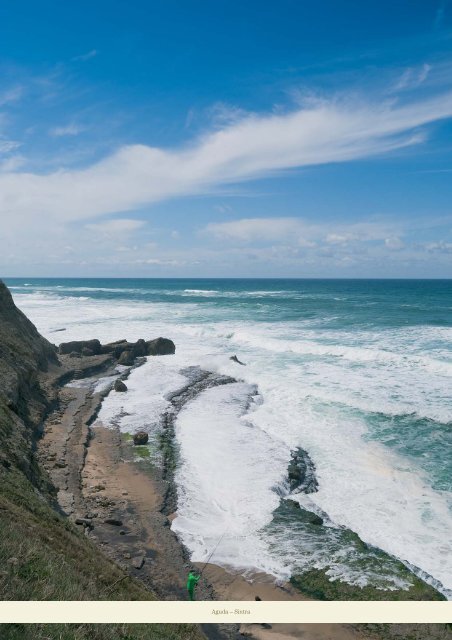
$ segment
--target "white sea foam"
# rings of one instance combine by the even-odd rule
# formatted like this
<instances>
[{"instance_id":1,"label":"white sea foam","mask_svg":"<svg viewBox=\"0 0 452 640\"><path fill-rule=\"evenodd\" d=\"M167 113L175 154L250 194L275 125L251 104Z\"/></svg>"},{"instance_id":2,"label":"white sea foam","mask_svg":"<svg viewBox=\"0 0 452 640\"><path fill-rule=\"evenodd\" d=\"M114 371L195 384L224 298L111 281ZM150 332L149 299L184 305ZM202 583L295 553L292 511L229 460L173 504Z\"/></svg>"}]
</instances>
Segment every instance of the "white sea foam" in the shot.
<instances>
[{"instance_id":1,"label":"white sea foam","mask_svg":"<svg viewBox=\"0 0 452 640\"><path fill-rule=\"evenodd\" d=\"M212 560L228 566L247 568L253 567L273 573L279 577L289 577L289 571L270 553L267 545L259 535L259 531L272 520L272 511L278 506L279 497L271 487L282 482L289 450L281 439L270 436L242 417L254 388L242 382L207 390L182 410L176 424L176 432L182 463L177 471L178 495L178 515L172 526L191 551L193 561L205 561L220 537L224 537Z\"/></svg>"},{"instance_id":2,"label":"white sea foam","mask_svg":"<svg viewBox=\"0 0 452 640\"><path fill-rule=\"evenodd\" d=\"M313 560L301 553L298 559L274 549L270 534L264 531L278 500L272 487L286 474L291 449L301 446L309 452L317 468L320 490L310 496L313 507L326 512L335 524L352 528L367 542L383 549L431 575L452 590L452 544L448 533L452 528L451 492L433 490L431 481L414 459L406 459L379 443L369 441L366 414L379 413L395 416L412 413L444 423L450 422L450 386L452 374L449 344L452 330L444 326L364 331L317 330L316 320L274 324L242 318L234 305L219 309L209 303L154 303L73 299L53 291L14 295L18 304L49 339L55 341L54 327L65 327L64 341L97 336L103 342L124 338L131 340L167 335L177 343L176 356L149 359L147 364L133 371L127 383L128 394L110 393L99 416L103 423L117 423L129 433L143 427L153 432L158 428L159 413L167 407L166 393L184 383L185 378L178 373L183 366L197 365L244 379L244 383L207 391L183 410L176 425L183 461L177 476L180 492L179 516L173 525L191 551L194 559L204 560L224 530L228 531L214 561L247 569L261 568L282 579L296 566ZM243 418L244 402L252 384L257 384L263 401ZM234 352L248 365L242 368L228 359Z\"/></svg>"},{"instance_id":3,"label":"white sea foam","mask_svg":"<svg viewBox=\"0 0 452 640\"><path fill-rule=\"evenodd\" d=\"M117 425L123 432L132 433L144 429L152 435L158 432L160 424L160 417L169 405L166 396L169 392L178 389L186 382L186 378L178 372L179 367L168 361L168 357L154 358L143 366L133 370L127 380L128 393L112 392L104 401L98 416L98 422L104 426Z\"/></svg>"}]
</instances>

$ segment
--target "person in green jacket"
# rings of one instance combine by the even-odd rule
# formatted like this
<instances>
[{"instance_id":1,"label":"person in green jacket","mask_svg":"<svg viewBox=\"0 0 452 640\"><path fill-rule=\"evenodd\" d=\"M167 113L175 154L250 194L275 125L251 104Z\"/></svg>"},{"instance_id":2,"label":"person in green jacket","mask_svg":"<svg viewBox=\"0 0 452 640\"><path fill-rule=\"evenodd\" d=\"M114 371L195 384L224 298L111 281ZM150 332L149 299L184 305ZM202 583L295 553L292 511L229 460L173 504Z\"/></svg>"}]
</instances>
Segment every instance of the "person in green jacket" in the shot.
<instances>
[{"instance_id":1,"label":"person in green jacket","mask_svg":"<svg viewBox=\"0 0 452 640\"><path fill-rule=\"evenodd\" d=\"M201 576L191 571L190 572L187 581L187 591L188 589L189 598L191 601L195 600L194 594L194 590Z\"/></svg>"}]
</instances>

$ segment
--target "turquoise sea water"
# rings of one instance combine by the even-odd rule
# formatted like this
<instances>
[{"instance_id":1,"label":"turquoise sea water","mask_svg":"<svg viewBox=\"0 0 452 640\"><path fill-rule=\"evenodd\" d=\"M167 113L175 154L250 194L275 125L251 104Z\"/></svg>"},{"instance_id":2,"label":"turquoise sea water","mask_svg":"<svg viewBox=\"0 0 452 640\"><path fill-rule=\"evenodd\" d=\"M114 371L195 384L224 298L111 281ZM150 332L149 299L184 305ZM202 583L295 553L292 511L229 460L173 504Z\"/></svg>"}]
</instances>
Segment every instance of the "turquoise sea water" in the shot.
<instances>
[{"instance_id":1,"label":"turquoise sea water","mask_svg":"<svg viewBox=\"0 0 452 640\"><path fill-rule=\"evenodd\" d=\"M280 577L306 566L330 567L331 574L362 582L363 565L370 580L377 567L370 557L354 564L355 552L343 538L345 526L359 534L363 540L392 554L442 586L447 594L452 587L452 407L452 281L398 280L74 279L24 279L6 279L18 305L28 314L45 336L54 342L95 336L103 340L165 335L176 340L177 354L134 374L133 421L122 428L135 428L148 419L159 402L156 391L153 407L145 398L146 389L158 387L161 399L179 369L191 363L240 377L244 384L230 397L212 394L189 407L181 418L178 436L187 477L180 468L180 511L174 527L197 560L226 525L232 531L229 541L219 553L217 562L246 569L259 568ZM319 493L298 497L304 506L327 516L330 528L322 539L275 511L279 499L274 487L282 483L292 449L302 446L315 462L319 483ZM231 486L217 478L223 459L236 472ZM206 458L192 442L201 437L221 448L221 458L206 444ZM215 426L205 410L215 405L225 418ZM259 392L251 408L244 410L246 395L254 384ZM381 587L391 587L391 567L384 569ZM234 353L248 365L240 368L228 359ZM113 400L104 409L114 415Z\"/></svg>"}]
</instances>

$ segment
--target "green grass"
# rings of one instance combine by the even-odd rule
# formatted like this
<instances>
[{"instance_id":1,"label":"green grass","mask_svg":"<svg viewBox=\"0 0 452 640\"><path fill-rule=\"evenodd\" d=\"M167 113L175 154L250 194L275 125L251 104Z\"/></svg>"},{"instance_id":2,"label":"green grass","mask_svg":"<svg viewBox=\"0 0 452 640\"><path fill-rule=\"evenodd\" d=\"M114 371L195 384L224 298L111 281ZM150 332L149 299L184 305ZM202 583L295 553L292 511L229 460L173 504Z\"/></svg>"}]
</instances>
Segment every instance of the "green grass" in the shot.
<instances>
[{"instance_id":1,"label":"green grass","mask_svg":"<svg viewBox=\"0 0 452 640\"><path fill-rule=\"evenodd\" d=\"M173 624L83 624L79 625L61 624L7 624L0 626L0 640L179 640L183 639L190 640L198 640L201 636L194 625L181 624L177 625Z\"/></svg>"},{"instance_id":2,"label":"green grass","mask_svg":"<svg viewBox=\"0 0 452 640\"><path fill-rule=\"evenodd\" d=\"M151 454L151 452L149 446L145 445L135 445L133 449L133 453L137 456L141 458L150 458Z\"/></svg>"},{"instance_id":3,"label":"green grass","mask_svg":"<svg viewBox=\"0 0 452 640\"><path fill-rule=\"evenodd\" d=\"M130 577L111 561L72 524L53 510L20 471L13 467L7 470L0 466L0 600L152 600L156 597L137 580ZM199 640L205 637L195 625L120 625L66 625L62 624L44 625L11 625L0 625L0 640L142 640L146 639L167 640Z\"/></svg>"}]
</instances>

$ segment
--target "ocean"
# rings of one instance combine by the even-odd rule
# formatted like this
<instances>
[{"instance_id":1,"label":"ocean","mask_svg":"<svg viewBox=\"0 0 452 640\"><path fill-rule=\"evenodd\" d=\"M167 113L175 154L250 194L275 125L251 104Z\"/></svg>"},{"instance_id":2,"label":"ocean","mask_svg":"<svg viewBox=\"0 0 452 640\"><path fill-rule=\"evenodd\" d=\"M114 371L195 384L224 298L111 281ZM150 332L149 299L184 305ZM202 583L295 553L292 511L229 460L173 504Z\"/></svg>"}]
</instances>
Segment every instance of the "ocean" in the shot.
<instances>
[{"instance_id":1,"label":"ocean","mask_svg":"<svg viewBox=\"0 0 452 640\"><path fill-rule=\"evenodd\" d=\"M356 584L394 590L407 582L390 557L382 560L375 549L384 550L452 598L452 418L451 407L452 357L452 281L402 280L124 279L54 279L6 278L16 303L32 320L42 334L54 343L76 339L99 338L102 342L163 336L176 342L176 355L149 359L145 365L131 371L128 394L109 394L98 417L104 425L115 424L128 433L143 427L151 433L150 452L161 427L158 416L169 405L165 395L185 384L184 367L195 366L235 377L236 383L206 390L182 410L176 422L178 514L171 526L189 550L193 561L204 561L223 535L212 562L248 573L264 571L282 580L311 568L327 569L329 575ZM323 518L326 527L315 527L297 519L281 497L288 497L287 472L292 453L301 447L314 462L319 491L310 494L296 493L289 497ZM246 367L229 360L235 354ZM367 544L360 545L352 531Z\"/></svg>"}]
</instances>

